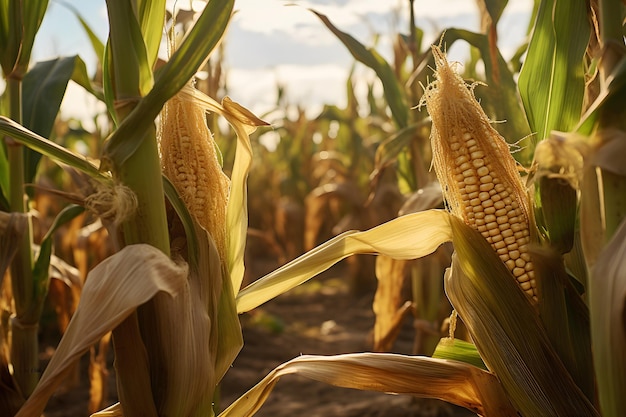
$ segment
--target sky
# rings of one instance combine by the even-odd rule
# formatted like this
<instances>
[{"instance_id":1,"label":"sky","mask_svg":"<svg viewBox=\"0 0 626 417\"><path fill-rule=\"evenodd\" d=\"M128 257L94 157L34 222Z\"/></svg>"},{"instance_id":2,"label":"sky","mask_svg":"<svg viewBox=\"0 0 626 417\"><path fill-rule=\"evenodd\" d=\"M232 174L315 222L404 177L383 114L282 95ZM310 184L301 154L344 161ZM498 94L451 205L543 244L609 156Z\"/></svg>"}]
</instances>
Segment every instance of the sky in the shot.
<instances>
[{"instance_id":1,"label":"sky","mask_svg":"<svg viewBox=\"0 0 626 417\"><path fill-rule=\"evenodd\" d=\"M375 35L379 35L375 49L387 58L391 58L391 34L408 29L409 0L291 0L235 0L237 12L232 20L225 39L225 63L229 96L259 115L270 109L276 101L277 84L284 86L289 103L303 106L314 116L324 103L340 105L345 105L345 82L354 60L344 46L308 8L314 9L328 16L333 24L356 38L367 46L372 46ZM108 31L105 0L50 0L49 8L35 42L32 59L37 61L79 54L85 62L90 74L94 73L96 60L88 39L73 12L63 4L69 4L81 14L101 40L105 41ZM437 42L436 36L444 28L455 27L478 31L480 24L475 0L441 0L435 1L415 0L416 24L425 31L425 42ZM505 57L510 56L523 40L529 23L532 0L510 0L499 24L499 45ZM62 116L84 119L103 109L102 104L84 95L79 87L71 83L62 106ZM451 59L462 60L468 49L461 46L454 46L448 50ZM367 79L373 77L372 71L358 65L358 76ZM189 0L178 0L181 5Z\"/></svg>"}]
</instances>

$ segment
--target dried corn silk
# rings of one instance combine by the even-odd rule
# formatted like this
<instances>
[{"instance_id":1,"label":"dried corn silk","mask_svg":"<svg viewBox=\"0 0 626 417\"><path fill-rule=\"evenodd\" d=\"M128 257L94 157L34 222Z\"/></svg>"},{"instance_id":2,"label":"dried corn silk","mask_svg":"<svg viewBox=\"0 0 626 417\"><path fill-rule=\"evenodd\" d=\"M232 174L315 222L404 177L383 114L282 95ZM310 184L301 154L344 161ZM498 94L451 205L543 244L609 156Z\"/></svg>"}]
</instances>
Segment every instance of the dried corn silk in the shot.
<instances>
[{"instance_id":1,"label":"dried corn silk","mask_svg":"<svg viewBox=\"0 0 626 417\"><path fill-rule=\"evenodd\" d=\"M528 249L530 239L529 226L529 209L526 191L518 171L516 163L503 137L495 130L474 96L473 85L467 85L447 61L445 54L438 47L432 46L436 64L435 80L426 87L421 105L425 104L432 119L431 140L434 167L450 211L480 233L491 245L516 278L522 289L530 296L536 297L534 272Z\"/></svg>"},{"instance_id":2,"label":"dried corn silk","mask_svg":"<svg viewBox=\"0 0 626 417\"><path fill-rule=\"evenodd\" d=\"M226 210L229 193L230 180L223 172L218 159L216 145L206 122L206 112L202 105L193 101L190 96L179 93L167 102L162 111L159 130L160 149L163 172L174 185L192 216L210 233L216 244L221 259L226 259L226 229ZM194 88L189 86L184 88Z\"/></svg>"}]
</instances>

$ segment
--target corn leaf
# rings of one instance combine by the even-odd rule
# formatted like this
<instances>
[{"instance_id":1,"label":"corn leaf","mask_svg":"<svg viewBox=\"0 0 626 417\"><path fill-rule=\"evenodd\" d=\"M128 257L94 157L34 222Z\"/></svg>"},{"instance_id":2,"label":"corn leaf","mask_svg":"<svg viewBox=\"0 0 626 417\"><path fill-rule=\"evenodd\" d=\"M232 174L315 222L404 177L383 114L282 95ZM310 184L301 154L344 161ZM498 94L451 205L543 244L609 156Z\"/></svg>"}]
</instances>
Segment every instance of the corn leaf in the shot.
<instances>
[{"instance_id":1,"label":"corn leaf","mask_svg":"<svg viewBox=\"0 0 626 417\"><path fill-rule=\"evenodd\" d=\"M346 257L356 254L383 254L395 259L413 259L427 255L436 250L439 245L452 239L449 221L450 216L446 211L431 210L424 212L410 214L395 219L369 230L361 232L349 231L335 237L256 281L242 290L237 296L237 309L239 313L248 311L297 286L325 270Z\"/></svg>"},{"instance_id":2,"label":"corn leaf","mask_svg":"<svg viewBox=\"0 0 626 417\"><path fill-rule=\"evenodd\" d=\"M138 0L133 3L140 25L141 31L146 47L147 60L152 69L157 59L163 32L163 28L165 24L166 0Z\"/></svg>"},{"instance_id":3,"label":"corn leaf","mask_svg":"<svg viewBox=\"0 0 626 417\"><path fill-rule=\"evenodd\" d=\"M0 62L4 76L7 77L12 71L18 59L21 36L21 22L22 20L20 8L21 2L6 0L0 0Z\"/></svg>"},{"instance_id":4,"label":"corn leaf","mask_svg":"<svg viewBox=\"0 0 626 417\"><path fill-rule=\"evenodd\" d=\"M1 0L0 5L0 62L5 78L10 76L21 79L27 71L34 40L42 21L48 5L48 0L17 1L7 0Z\"/></svg>"},{"instance_id":5,"label":"corn leaf","mask_svg":"<svg viewBox=\"0 0 626 417\"><path fill-rule=\"evenodd\" d=\"M336 386L364 390L413 395L420 397L437 398L466 408L481 415L513 416L517 415L494 375L473 366L459 362L431 358L375 353L359 353L324 357L307 355L296 358L279 366L272 371L260 382L221 413L219 417L251 417L262 405L280 377L291 374L295 374Z\"/></svg>"},{"instance_id":6,"label":"corn leaf","mask_svg":"<svg viewBox=\"0 0 626 417\"><path fill-rule=\"evenodd\" d=\"M77 56L62 58L37 63L26 75L23 80L23 126L43 137L49 137L61 105L69 81L80 68L85 68L85 63ZM24 181L28 183L33 182L41 155L40 153L28 149L25 156L25 174Z\"/></svg>"},{"instance_id":7,"label":"corn leaf","mask_svg":"<svg viewBox=\"0 0 626 417\"><path fill-rule=\"evenodd\" d=\"M115 1L107 0L107 7L110 28L108 46L106 52L109 56L107 61L110 67L109 72L110 77L103 82L112 84L113 100L122 103L128 100L135 100L146 95L151 89L153 85L153 77L152 66L149 61L143 36L135 13L130 2L126 1ZM162 28L158 28L158 34L162 34Z\"/></svg>"},{"instance_id":8,"label":"corn leaf","mask_svg":"<svg viewBox=\"0 0 626 417\"><path fill-rule=\"evenodd\" d=\"M39 253L33 268L34 293L34 301L32 304L34 311L29 311L27 314L31 315L32 322L38 322L40 318L46 296L48 292L49 278L49 270L52 253L54 233L62 226L84 212L85 209L81 206L75 205L68 205L59 213L41 241Z\"/></svg>"},{"instance_id":9,"label":"corn leaf","mask_svg":"<svg viewBox=\"0 0 626 417\"><path fill-rule=\"evenodd\" d=\"M401 129L380 143L376 150L375 159L375 169L371 176L378 176L387 167L393 163L401 152L414 140L419 133L420 130L430 123L430 117L424 120Z\"/></svg>"},{"instance_id":10,"label":"corn leaf","mask_svg":"<svg viewBox=\"0 0 626 417\"><path fill-rule=\"evenodd\" d=\"M30 62L32 48L34 43L35 37L43 20L48 4L48 0L31 0L20 2L19 1L22 15L21 25L17 24L21 33L19 57L16 66L17 73L22 76L26 73ZM15 25L18 23L14 21L9 23Z\"/></svg>"},{"instance_id":11,"label":"corn leaf","mask_svg":"<svg viewBox=\"0 0 626 417\"><path fill-rule=\"evenodd\" d=\"M436 347L432 357L442 359L454 360L470 364L486 371L488 370L474 344L457 338L452 339L448 337L446 338L442 338Z\"/></svg>"},{"instance_id":12,"label":"corn leaf","mask_svg":"<svg viewBox=\"0 0 626 417\"><path fill-rule=\"evenodd\" d=\"M199 265L190 265L188 279L175 299L163 293L155 295L152 301L156 313L152 319L161 344L155 352L150 352L150 363L159 364L160 372L152 377L152 387L158 415L210 415L215 387L218 382L216 371L216 363L227 358L218 358L217 353L218 337L221 323L217 322L220 293L222 289L222 279L221 264L214 244L206 232L197 226L196 234L200 240ZM240 346L233 346L233 351L236 356Z\"/></svg>"},{"instance_id":13,"label":"corn leaf","mask_svg":"<svg viewBox=\"0 0 626 417\"><path fill-rule=\"evenodd\" d=\"M143 304L162 291L173 297L182 291L186 283L187 269L176 265L159 250L149 245L139 244L127 246L119 252L103 261L90 272L86 280L78 307L66 331L34 392L15 417L32 417L41 415L49 398L80 357L84 353L105 334L112 330L134 311L139 305Z\"/></svg>"},{"instance_id":14,"label":"corn leaf","mask_svg":"<svg viewBox=\"0 0 626 417\"><path fill-rule=\"evenodd\" d=\"M576 132L586 135L590 135L597 123L599 116L605 112L609 114L615 112L623 112L624 104L624 90L626 86L626 59L622 59L603 84L600 93L594 102L587 110L580 120L576 128Z\"/></svg>"},{"instance_id":15,"label":"corn leaf","mask_svg":"<svg viewBox=\"0 0 626 417\"><path fill-rule=\"evenodd\" d=\"M390 109L395 122L399 128L405 128L408 124L408 107L405 96L403 92L403 88L398 81L389 63L372 48L367 48L352 36L340 30L334 26L326 16L315 11L311 10L314 14L316 14L329 30L334 33L337 37L348 49L355 59L374 70L382 83L385 97Z\"/></svg>"},{"instance_id":16,"label":"corn leaf","mask_svg":"<svg viewBox=\"0 0 626 417\"><path fill-rule=\"evenodd\" d=\"M547 138L552 130L569 131L580 121L585 85L583 59L589 39L590 31L587 3L574 0L567 1L543 0L540 5L528 49L527 55L521 70L518 83L520 93L532 131L536 133L538 141Z\"/></svg>"},{"instance_id":17,"label":"corn leaf","mask_svg":"<svg viewBox=\"0 0 626 417\"><path fill-rule=\"evenodd\" d=\"M107 175L99 171L96 166L81 155L76 154L57 144L27 129L10 119L0 115L0 132L13 138L24 145L50 158L56 162L68 165L86 174L92 178L102 182L110 182L111 178Z\"/></svg>"},{"instance_id":18,"label":"corn leaf","mask_svg":"<svg viewBox=\"0 0 626 417\"><path fill-rule=\"evenodd\" d=\"M484 4L484 6L495 26L499 20L502 14L508 3L508 0L480 0L480 3Z\"/></svg>"},{"instance_id":19,"label":"corn leaf","mask_svg":"<svg viewBox=\"0 0 626 417\"><path fill-rule=\"evenodd\" d=\"M622 222L614 236L601 253L591 275L589 289L589 302L591 313L591 326L595 367L597 378L599 396L602 411L605 416L620 416L626 408L626 399L624 395L626 391L626 359L624 355L626 347L626 319L624 315L626 302L626 222Z\"/></svg>"},{"instance_id":20,"label":"corn leaf","mask_svg":"<svg viewBox=\"0 0 626 417\"><path fill-rule=\"evenodd\" d=\"M207 5L191 30L171 57L167 63L156 72L154 85L149 94L141 100L119 126L117 130L107 140L102 160L103 168L109 169L121 166L136 151L140 144L139 140L131 141L126 139L138 136L132 132L147 130L153 123L165 102L180 90L190 80L221 40L231 16L234 0L212 0Z\"/></svg>"},{"instance_id":21,"label":"corn leaf","mask_svg":"<svg viewBox=\"0 0 626 417\"><path fill-rule=\"evenodd\" d=\"M444 282L449 299L468 329L476 346L489 370L496 374L516 407L522 415L581 416L595 416L599 415L573 380L553 348L537 314L528 297L519 287L515 279L482 236L458 219L451 217L456 254Z\"/></svg>"},{"instance_id":22,"label":"corn leaf","mask_svg":"<svg viewBox=\"0 0 626 417\"><path fill-rule=\"evenodd\" d=\"M78 10L71 5L67 3L62 2L60 4L72 11L78 20L88 37L99 64L102 66L104 57L105 50L105 46L101 40L97 36L89 25L83 18L78 11Z\"/></svg>"},{"instance_id":23,"label":"corn leaf","mask_svg":"<svg viewBox=\"0 0 626 417\"><path fill-rule=\"evenodd\" d=\"M589 332L589 312L584 302L573 287L572 282L565 269L562 257L557 253L546 248L535 248L531 254L536 273L542 278L537 284L542 302L539 303L539 312L549 337L553 346L574 380L591 402L595 395L593 363L591 352L591 340Z\"/></svg>"}]
</instances>

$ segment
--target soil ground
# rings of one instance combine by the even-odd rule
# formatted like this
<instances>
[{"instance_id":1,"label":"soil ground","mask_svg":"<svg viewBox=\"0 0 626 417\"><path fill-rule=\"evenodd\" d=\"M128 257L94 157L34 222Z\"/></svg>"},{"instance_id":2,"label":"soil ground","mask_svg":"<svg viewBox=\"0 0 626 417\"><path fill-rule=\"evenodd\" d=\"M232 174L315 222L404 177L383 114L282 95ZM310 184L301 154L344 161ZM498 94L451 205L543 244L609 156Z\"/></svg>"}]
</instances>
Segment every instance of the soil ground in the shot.
<instances>
[{"instance_id":1,"label":"soil ground","mask_svg":"<svg viewBox=\"0 0 626 417\"><path fill-rule=\"evenodd\" d=\"M241 316L244 338L244 347L221 384L221 404L223 409L254 385L276 366L302 354L333 354L370 351L372 347L371 331L374 323L372 308L373 291L357 297L352 295L343 277L346 268L340 264L317 278L269 302L250 313ZM462 417L475 415L468 411L439 401L419 399L404 395L392 395L334 387L290 374L279 381L263 407L255 415L261 417L305 416L314 417L340 416L344 417L421 416L435 417L439 416ZM89 392L85 374L87 358L83 358L81 382L70 390L60 391L49 401L45 417L82 417L87 415L87 403ZM394 347L394 352L410 354L413 342L413 329L409 324L401 333ZM116 402L114 372L111 366L109 403ZM268 269L273 266L268 264L260 269ZM48 346L47 352L54 348Z\"/></svg>"}]
</instances>

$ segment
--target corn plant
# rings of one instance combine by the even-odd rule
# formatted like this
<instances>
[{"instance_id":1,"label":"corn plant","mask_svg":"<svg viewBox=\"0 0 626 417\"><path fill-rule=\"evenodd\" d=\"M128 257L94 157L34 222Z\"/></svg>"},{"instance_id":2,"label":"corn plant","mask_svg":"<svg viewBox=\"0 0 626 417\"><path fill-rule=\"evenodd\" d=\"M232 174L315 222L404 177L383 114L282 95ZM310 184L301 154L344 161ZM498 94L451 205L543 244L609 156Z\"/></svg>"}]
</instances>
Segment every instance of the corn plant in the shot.
<instances>
[{"instance_id":1,"label":"corn plant","mask_svg":"<svg viewBox=\"0 0 626 417\"><path fill-rule=\"evenodd\" d=\"M421 367L445 373L445 365L425 357L396 357L393 361L386 355L348 355L329 358L301 357L282 365L224 413L250 415L259 407L278 377L295 372L338 386L405 393L445 399L485 415L618 415L623 406L619 393L623 389L623 353L613 349L623 345L623 276L619 271L623 237L621 171L607 159L607 148L617 151L622 128L620 97L623 87L623 51L622 7L615 2L600 3L599 8L546 1L539 3L526 59L519 80L523 111L514 91L507 91L518 125L537 134L536 140L515 156L527 165L534 153L535 162L526 183L536 192L528 194L503 139L494 131L473 95L477 84L467 84L452 71L441 51L435 47L436 81L427 87L424 100L432 117L431 139L434 147L441 146L435 165L452 215L441 212L424 212L406 215L371 230L341 235L251 285L237 296L240 312L253 307L247 292L265 292L269 298L301 282L347 254L373 252L400 258L426 255L443 241L452 240L456 253L444 279L447 295L469 330L473 343L468 350L449 339L442 340L435 354L474 364L499 378L496 384L475 379L453 382L449 375L437 381L450 383L450 391L471 393L471 404L437 386L436 393L430 392L432 374ZM488 77L497 84L503 80L502 61L489 38L449 29L441 44L462 36L493 53L483 55ZM476 388L475 382L490 390L486 399ZM600 25L591 25L588 16L600 16ZM416 241L415 235L431 237L430 242ZM556 129L577 133L567 135L550 133ZM602 93L593 90L599 76ZM610 66L593 72L600 62ZM611 304L599 308L601 298Z\"/></svg>"},{"instance_id":2,"label":"corn plant","mask_svg":"<svg viewBox=\"0 0 626 417\"><path fill-rule=\"evenodd\" d=\"M232 1L212 0L163 67L153 70L165 13L164 2L107 2L111 32L104 56L104 93L117 129L106 139L99 166L36 134L8 118L0 118L2 133L56 161L69 165L93 178L95 192L84 197L83 205L101 216L121 249L90 272L78 308L50 364L18 416L37 416L73 361L112 328L120 403L97 415L213 415L214 389L242 345L237 313L248 311L313 277L340 260L357 253L380 254L403 261L432 254L442 243L452 241L456 252L443 279L448 297L471 334L471 343L459 343L452 336L441 341L433 357L366 353L324 357L302 356L278 367L220 415L252 415L262 404L279 377L295 373L339 386L440 398L485 415L617 415L624 409L623 316L623 226L621 206L623 174L611 155L621 149L624 66L620 49L609 45L623 45L620 4L608 1L593 9L548 1L541 2L519 83L524 106L524 123L540 134L532 179L533 193L522 193L516 167L501 137L491 127L474 96L474 89L485 88L463 82L438 47L434 47L435 81L426 88L424 102L432 118L431 141L442 144L442 158L455 156L453 166L435 163L449 210L429 210L406 214L367 231L345 231L241 290L246 229L246 178L252 158L248 134L263 122L239 105L225 98L221 104L197 92L188 81L220 40L233 8ZM201 115L204 108L226 117L236 131L237 143L228 196L224 196L224 177ZM202 168L193 160L160 158L158 144L170 133L179 149L203 149L203 161L210 164L209 184L198 183ZM601 92L587 108L582 107L586 73L599 67ZM406 126L403 109L392 102L402 90L388 85L387 99L399 127ZM23 222L2 216L3 239L11 239L24 230ZM604 48L602 61L584 58L591 32ZM218 208L205 223L206 212L193 209L196 197ZM587 280L567 270L582 253ZM598 31L587 30L587 14L601 17ZM556 215L562 206L575 216L561 223ZM574 135L547 137L555 128L579 134ZM166 105L161 122L158 132L153 121ZM507 257L497 251L500 240L506 243ZM538 89L534 75L549 81ZM584 252L575 249L577 235ZM575 213L579 193L581 215ZM569 52L562 53L562 37Z\"/></svg>"}]
</instances>

